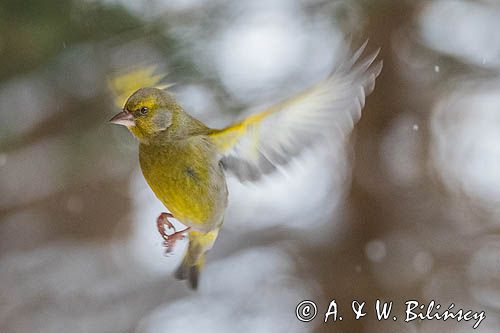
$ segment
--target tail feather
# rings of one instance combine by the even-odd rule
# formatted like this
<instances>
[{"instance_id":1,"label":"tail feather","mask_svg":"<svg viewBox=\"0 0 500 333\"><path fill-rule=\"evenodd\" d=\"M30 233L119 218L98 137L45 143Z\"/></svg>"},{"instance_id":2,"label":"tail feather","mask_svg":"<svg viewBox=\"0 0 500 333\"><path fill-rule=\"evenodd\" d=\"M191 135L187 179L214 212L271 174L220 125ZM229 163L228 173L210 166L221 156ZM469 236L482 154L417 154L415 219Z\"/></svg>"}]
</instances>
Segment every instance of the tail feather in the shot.
<instances>
[{"instance_id":1,"label":"tail feather","mask_svg":"<svg viewBox=\"0 0 500 333\"><path fill-rule=\"evenodd\" d=\"M174 274L174 277L179 280L186 280L188 277L188 269L187 271L188 266L186 265L184 261L179 265L179 266Z\"/></svg>"},{"instance_id":2,"label":"tail feather","mask_svg":"<svg viewBox=\"0 0 500 333\"><path fill-rule=\"evenodd\" d=\"M187 280L191 288L196 290L199 283L199 278L201 270L204 265L205 257L206 252L211 249L217 237L219 229L215 229L207 233L203 233L196 231L189 231L189 246L182 262L175 272L174 277L180 280Z\"/></svg>"},{"instance_id":3,"label":"tail feather","mask_svg":"<svg viewBox=\"0 0 500 333\"><path fill-rule=\"evenodd\" d=\"M191 288L195 290L197 290L198 286L199 276L200 271L198 267L196 266L191 266L189 272L189 278L188 280Z\"/></svg>"},{"instance_id":4,"label":"tail feather","mask_svg":"<svg viewBox=\"0 0 500 333\"><path fill-rule=\"evenodd\" d=\"M185 260L179 265L179 266L174 274L174 277L179 280L187 280L191 288L195 290L197 289L198 285L199 278L202 265L197 264L191 265Z\"/></svg>"}]
</instances>

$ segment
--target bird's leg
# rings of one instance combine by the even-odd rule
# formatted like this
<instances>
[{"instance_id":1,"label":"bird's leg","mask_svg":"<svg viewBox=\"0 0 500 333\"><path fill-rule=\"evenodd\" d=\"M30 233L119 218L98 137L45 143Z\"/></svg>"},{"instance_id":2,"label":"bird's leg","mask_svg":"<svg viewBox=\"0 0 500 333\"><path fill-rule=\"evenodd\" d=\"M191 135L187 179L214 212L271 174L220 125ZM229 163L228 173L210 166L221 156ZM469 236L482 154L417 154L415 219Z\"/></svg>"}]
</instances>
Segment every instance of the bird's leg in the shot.
<instances>
[{"instance_id":1,"label":"bird's leg","mask_svg":"<svg viewBox=\"0 0 500 333\"><path fill-rule=\"evenodd\" d=\"M180 231L177 231L173 224L167 218L173 218L172 214L164 212L157 218L157 227L160 234L164 240L163 244L165 248L165 253L166 255L170 254L173 250L176 241L185 238L185 232L191 228L188 227ZM165 229L165 225L169 229L173 229L174 232L172 234L168 234Z\"/></svg>"}]
</instances>

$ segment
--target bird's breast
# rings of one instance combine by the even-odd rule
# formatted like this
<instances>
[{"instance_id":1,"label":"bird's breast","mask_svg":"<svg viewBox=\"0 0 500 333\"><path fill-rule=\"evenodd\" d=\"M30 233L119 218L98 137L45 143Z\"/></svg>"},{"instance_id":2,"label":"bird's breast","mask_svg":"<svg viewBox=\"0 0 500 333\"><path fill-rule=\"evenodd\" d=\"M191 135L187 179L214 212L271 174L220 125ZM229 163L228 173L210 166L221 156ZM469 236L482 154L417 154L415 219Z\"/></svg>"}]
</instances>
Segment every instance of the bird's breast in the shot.
<instances>
[{"instance_id":1,"label":"bird's breast","mask_svg":"<svg viewBox=\"0 0 500 333\"><path fill-rule=\"evenodd\" d=\"M176 218L184 224L199 230L208 231L217 223L222 220L222 216L227 205L227 189L224 174L214 151L208 143L203 140L189 139L160 145L140 145L140 164L144 176L152 190Z\"/></svg>"}]
</instances>

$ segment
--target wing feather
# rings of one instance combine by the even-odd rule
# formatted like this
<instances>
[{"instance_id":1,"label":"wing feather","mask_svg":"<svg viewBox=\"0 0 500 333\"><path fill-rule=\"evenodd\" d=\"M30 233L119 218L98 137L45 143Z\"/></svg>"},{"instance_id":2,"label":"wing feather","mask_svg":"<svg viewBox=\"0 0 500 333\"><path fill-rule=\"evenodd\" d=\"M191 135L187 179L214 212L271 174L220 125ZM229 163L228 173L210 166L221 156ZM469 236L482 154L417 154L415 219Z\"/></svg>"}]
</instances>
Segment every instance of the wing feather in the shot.
<instances>
[{"instance_id":1,"label":"wing feather","mask_svg":"<svg viewBox=\"0 0 500 333\"><path fill-rule=\"evenodd\" d=\"M323 139L330 140L342 140L349 134L361 116L361 111L365 104L365 97L373 91L376 79L382 69L382 61L376 61L379 50L362 59L361 58L367 44L366 41L352 56L337 68L323 81L289 99L274 105L259 113L254 114L239 122L221 130L214 130L210 136L222 155L222 163L227 170L235 174L239 179L253 181L275 170L277 166L286 164L294 157L316 141Z\"/></svg>"}]
</instances>

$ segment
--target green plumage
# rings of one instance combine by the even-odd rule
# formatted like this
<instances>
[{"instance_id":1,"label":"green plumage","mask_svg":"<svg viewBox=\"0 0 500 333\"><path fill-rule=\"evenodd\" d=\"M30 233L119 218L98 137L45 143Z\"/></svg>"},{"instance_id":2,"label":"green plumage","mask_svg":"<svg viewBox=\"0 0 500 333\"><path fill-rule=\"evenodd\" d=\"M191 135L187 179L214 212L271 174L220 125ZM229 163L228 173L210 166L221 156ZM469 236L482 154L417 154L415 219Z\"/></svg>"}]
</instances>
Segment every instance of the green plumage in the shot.
<instances>
[{"instance_id":1,"label":"green plumage","mask_svg":"<svg viewBox=\"0 0 500 333\"><path fill-rule=\"evenodd\" d=\"M344 140L361 116L366 96L374 89L375 81L382 69L382 61L375 62L379 51L361 59L366 43L351 57L347 58L324 80L293 97L221 130L211 129L182 110L171 95L162 89L142 88L133 93L125 104L124 111L115 116L111 122L127 126L140 142L139 151L141 169L149 185L155 194L178 220L189 228L189 241L188 250L175 276L181 279L187 279L193 288L197 287L200 270L204 263L206 253L212 246L217 238L227 204L227 190L224 169L230 171L243 181L253 181L275 170L280 165L284 165L314 142ZM169 238L159 226L160 232L168 244ZM162 227L164 222L159 219L156 224Z\"/></svg>"}]
</instances>

